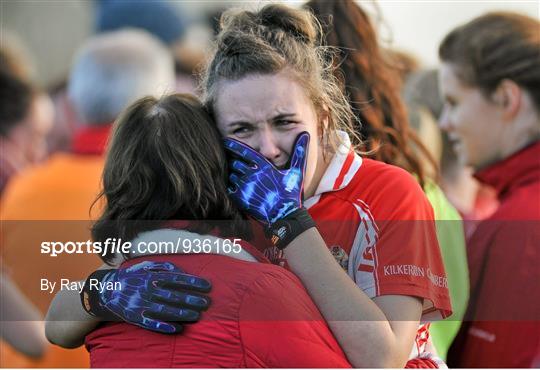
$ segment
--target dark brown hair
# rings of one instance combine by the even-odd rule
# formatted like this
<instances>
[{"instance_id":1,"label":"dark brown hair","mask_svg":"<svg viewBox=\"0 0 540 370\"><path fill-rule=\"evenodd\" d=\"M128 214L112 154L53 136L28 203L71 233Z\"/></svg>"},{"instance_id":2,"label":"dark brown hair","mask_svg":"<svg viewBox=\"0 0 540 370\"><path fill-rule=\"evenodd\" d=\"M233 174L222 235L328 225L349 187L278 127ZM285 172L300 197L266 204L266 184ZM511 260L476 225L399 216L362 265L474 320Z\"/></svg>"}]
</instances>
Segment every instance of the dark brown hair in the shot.
<instances>
[{"instance_id":1,"label":"dark brown hair","mask_svg":"<svg viewBox=\"0 0 540 370\"><path fill-rule=\"evenodd\" d=\"M333 73L332 53L330 49L320 46L320 25L310 12L277 4L268 4L256 12L234 9L228 10L222 15L220 32L217 37L214 50L209 62L202 74L202 87L205 104L212 110L215 103L219 82L223 80L237 80L250 74L273 74L286 70L301 84L319 114L324 110L328 111L329 122L328 127L321 127L323 137L335 148L340 142L336 133L337 129L345 131L354 139L356 135L352 127L353 115L348 102L341 90Z\"/></svg>"},{"instance_id":2,"label":"dark brown hair","mask_svg":"<svg viewBox=\"0 0 540 370\"><path fill-rule=\"evenodd\" d=\"M34 94L31 86L2 65L0 68L0 136L5 137L9 135L13 128L23 121L30 112L32 101ZM1 63L1 55L0 60Z\"/></svg>"},{"instance_id":3,"label":"dark brown hair","mask_svg":"<svg viewBox=\"0 0 540 370\"><path fill-rule=\"evenodd\" d=\"M227 221L219 223L221 236L247 237L247 230L239 212L228 198L226 189L227 165L219 134L209 116L195 97L181 93L160 98L145 97L132 104L115 122L103 173L103 190L99 197L104 197L106 202L103 214L93 226L92 233L94 240L103 241L109 238L121 238L125 241L132 239L140 232L162 227L165 220L198 220L188 230L200 233L208 232L218 225L212 221ZM109 254L103 257L104 262L110 262L115 256Z\"/></svg>"},{"instance_id":4,"label":"dark brown hair","mask_svg":"<svg viewBox=\"0 0 540 370\"><path fill-rule=\"evenodd\" d=\"M437 164L409 125L405 106L400 97L401 81L398 70L383 53L378 43L376 34L368 16L355 2L340 0L335 1L311 0L305 6L312 10L321 23L326 37L326 44L340 49L339 67L336 72L349 99L354 112L358 118L355 130L360 133L363 143L360 147L368 157L401 167L409 172L417 175L423 186L426 179L425 170L422 166L421 155L437 170ZM417 151L412 148L416 145Z\"/></svg>"},{"instance_id":5,"label":"dark brown hair","mask_svg":"<svg viewBox=\"0 0 540 370\"><path fill-rule=\"evenodd\" d=\"M455 29L446 36L439 47L439 55L442 61L450 63L454 65L457 76L466 84L480 88L488 99L503 79L510 79L530 93L538 112L540 112L540 23L537 19L516 13L504 12L492 12L477 18Z\"/></svg>"}]
</instances>

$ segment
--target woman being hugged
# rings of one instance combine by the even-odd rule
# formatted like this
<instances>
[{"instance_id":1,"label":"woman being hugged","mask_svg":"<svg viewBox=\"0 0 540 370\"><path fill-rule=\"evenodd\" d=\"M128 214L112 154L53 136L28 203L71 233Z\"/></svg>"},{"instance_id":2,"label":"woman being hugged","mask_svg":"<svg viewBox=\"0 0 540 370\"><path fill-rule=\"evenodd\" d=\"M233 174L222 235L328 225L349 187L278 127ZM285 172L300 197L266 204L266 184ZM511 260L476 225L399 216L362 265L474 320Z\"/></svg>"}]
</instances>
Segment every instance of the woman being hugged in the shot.
<instances>
[{"instance_id":1,"label":"woman being hugged","mask_svg":"<svg viewBox=\"0 0 540 370\"><path fill-rule=\"evenodd\" d=\"M446 279L435 231L433 211L417 182L405 170L356 155L350 140L357 142L352 129L353 117L349 104L336 83L328 50L319 46L319 26L309 12L278 5L267 5L257 12L231 11L224 14L213 57L204 74L204 100L214 116L221 134L228 138L226 146L232 155L231 195L245 212L260 220L291 270L301 279L354 367L404 367L411 351L422 312L447 316L451 310ZM288 186L290 158L298 148L293 142L303 132L309 133L308 159L303 181L299 182L305 201L298 200L292 205ZM267 182L266 178L281 179L285 181Z\"/></svg>"}]
</instances>

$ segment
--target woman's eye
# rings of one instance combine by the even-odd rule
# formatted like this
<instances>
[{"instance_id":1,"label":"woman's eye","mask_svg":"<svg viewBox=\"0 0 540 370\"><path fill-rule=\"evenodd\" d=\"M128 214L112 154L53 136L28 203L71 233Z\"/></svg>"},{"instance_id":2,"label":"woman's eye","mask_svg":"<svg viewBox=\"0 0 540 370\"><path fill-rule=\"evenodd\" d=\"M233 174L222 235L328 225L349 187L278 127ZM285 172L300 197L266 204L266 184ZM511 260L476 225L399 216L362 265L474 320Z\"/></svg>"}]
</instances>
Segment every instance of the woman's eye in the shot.
<instances>
[{"instance_id":1,"label":"woman's eye","mask_svg":"<svg viewBox=\"0 0 540 370\"><path fill-rule=\"evenodd\" d=\"M451 99L447 99L446 102L447 106L451 108L455 107L457 105L455 100Z\"/></svg>"},{"instance_id":2,"label":"woman's eye","mask_svg":"<svg viewBox=\"0 0 540 370\"><path fill-rule=\"evenodd\" d=\"M276 125L279 126L286 126L291 125L297 123L297 122L289 120L278 120L280 121L276 121Z\"/></svg>"},{"instance_id":3,"label":"woman's eye","mask_svg":"<svg viewBox=\"0 0 540 370\"><path fill-rule=\"evenodd\" d=\"M235 129L234 128L233 133L235 135L245 135L251 132L251 129L248 127L239 127Z\"/></svg>"}]
</instances>

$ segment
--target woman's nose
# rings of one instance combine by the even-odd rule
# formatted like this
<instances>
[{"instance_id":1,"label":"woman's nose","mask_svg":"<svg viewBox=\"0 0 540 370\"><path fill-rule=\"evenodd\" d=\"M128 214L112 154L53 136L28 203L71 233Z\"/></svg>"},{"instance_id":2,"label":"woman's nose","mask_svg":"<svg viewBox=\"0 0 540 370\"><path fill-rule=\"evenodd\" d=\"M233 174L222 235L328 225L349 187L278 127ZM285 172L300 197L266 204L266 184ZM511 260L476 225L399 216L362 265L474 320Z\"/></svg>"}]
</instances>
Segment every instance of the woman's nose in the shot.
<instances>
[{"instance_id":1,"label":"woman's nose","mask_svg":"<svg viewBox=\"0 0 540 370\"><path fill-rule=\"evenodd\" d=\"M259 150L262 155L271 161L273 161L278 158L281 152L277 144L276 138L272 131L268 129L262 130L259 139Z\"/></svg>"},{"instance_id":2,"label":"woman's nose","mask_svg":"<svg viewBox=\"0 0 540 370\"><path fill-rule=\"evenodd\" d=\"M445 107L442 112L439 118L439 125L440 129L447 132L450 131L451 127L451 123L450 121L448 109Z\"/></svg>"}]
</instances>

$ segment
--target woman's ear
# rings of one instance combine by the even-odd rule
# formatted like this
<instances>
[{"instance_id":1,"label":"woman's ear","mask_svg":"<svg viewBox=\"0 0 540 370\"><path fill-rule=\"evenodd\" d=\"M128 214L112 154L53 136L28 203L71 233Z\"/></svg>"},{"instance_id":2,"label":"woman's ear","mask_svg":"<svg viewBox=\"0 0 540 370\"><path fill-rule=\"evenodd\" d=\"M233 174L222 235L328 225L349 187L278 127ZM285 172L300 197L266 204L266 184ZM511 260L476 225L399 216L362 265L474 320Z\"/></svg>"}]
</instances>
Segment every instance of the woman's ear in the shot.
<instances>
[{"instance_id":1,"label":"woman's ear","mask_svg":"<svg viewBox=\"0 0 540 370\"><path fill-rule=\"evenodd\" d=\"M502 117L505 122L512 121L518 113L521 107L522 93L522 88L513 81L508 79L502 80L497 88L493 94L493 99L502 111Z\"/></svg>"},{"instance_id":2,"label":"woman's ear","mask_svg":"<svg viewBox=\"0 0 540 370\"><path fill-rule=\"evenodd\" d=\"M324 133L328 130L329 126L330 114L328 106L324 103L321 109L320 109L318 113L319 127L319 137L322 137Z\"/></svg>"},{"instance_id":3,"label":"woman's ear","mask_svg":"<svg viewBox=\"0 0 540 370\"><path fill-rule=\"evenodd\" d=\"M330 144L329 141L329 137L328 133L329 127L329 121L330 117L329 112L324 105L323 108L319 110L317 120L318 118L318 128L317 133L319 142L323 148L328 148Z\"/></svg>"}]
</instances>

